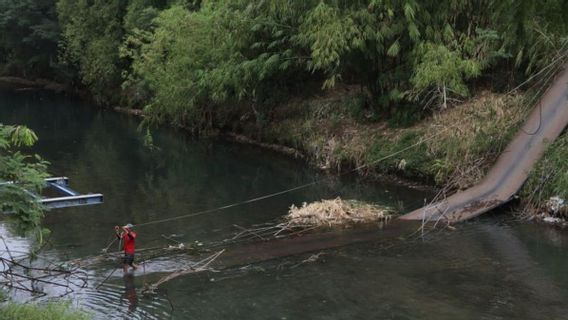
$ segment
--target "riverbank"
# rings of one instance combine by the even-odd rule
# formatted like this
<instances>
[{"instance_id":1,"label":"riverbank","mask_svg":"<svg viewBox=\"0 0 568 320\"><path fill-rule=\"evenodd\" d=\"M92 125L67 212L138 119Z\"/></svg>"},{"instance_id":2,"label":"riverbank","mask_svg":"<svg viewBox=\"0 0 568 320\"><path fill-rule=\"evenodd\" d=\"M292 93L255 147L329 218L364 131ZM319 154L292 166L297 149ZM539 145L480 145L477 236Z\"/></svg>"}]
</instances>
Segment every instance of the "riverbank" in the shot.
<instances>
[{"instance_id":1,"label":"riverbank","mask_svg":"<svg viewBox=\"0 0 568 320\"><path fill-rule=\"evenodd\" d=\"M532 92L505 94L486 91L478 92L471 99L447 109L434 112L426 118L404 127L392 122L368 119L361 101L359 92L347 87L334 91L291 100L275 108L276 112L264 115L264 124L244 109L236 112L243 115L239 120L219 130L233 141L254 145L304 159L318 168L334 173L356 170L360 175L370 177L382 177L386 175L417 183L435 186L449 194L472 187L483 178L525 120L536 99ZM550 146L541 163L532 171L527 183L520 192L518 204L514 209L521 217L546 221L565 221L564 211L551 211L549 199L553 197L567 199L568 181L566 165L561 156L568 151L566 135ZM143 116L141 110L119 111Z\"/></svg>"},{"instance_id":2,"label":"riverbank","mask_svg":"<svg viewBox=\"0 0 568 320\"><path fill-rule=\"evenodd\" d=\"M448 194L471 187L482 179L523 122L532 108L533 99L529 93L503 94L486 91L479 92L466 101L445 110L439 110L412 125L402 126L392 121L376 121L362 103L361 92L346 86L336 90L295 98L273 108L273 112L262 115L263 121L247 105L240 105L232 112L240 117L235 121L226 121L224 125L210 130L206 133L236 142L253 145L301 159L322 170L335 174L355 170L361 176L378 179L395 179L406 185L419 187L430 186L441 188ZM555 196L566 199L565 166L560 155L567 151L566 143L559 142L553 144L520 193L520 206L514 209L524 217L531 219L559 216L548 209L548 199ZM143 110L118 107L113 107L115 111L142 118L146 117ZM18 80L11 85L32 85L33 81ZM180 126L183 130L194 131L190 128Z\"/></svg>"},{"instance_id":3,"label":"riverbank","mask_svg":"<svg viewBox=\"0 0 568 320\"><path fill-rule=\"evenodd\" d=\"M258 136L259 140L293 147L303 153L307 160L321 169L338 172L359 168L359 173L366 176L391 175L440 187L448 195L475 185L483 178L526 119L539 95L532 92L502 94L485 91L479 92L470 99L449 109L435 112L428 117L407 127L398 127L386 121L380 122L364 121L352 112L359 96L347 90L340 93L312 97L306 100L292 101L285 107L277 108L288 111L272 119L269 125L260 130L251 125L242 127L245 134ZM565 136L557 142L551 145L540 164L532 171L528 182L518 195L520 200L513 209L522 217L550 222L557 221L565 222L564 210L551 209L550 198L566 199L568 187L567 167L561 156L568 151Z\"/></svg>"},{"instance_id":4,"label":"riverbank","mask_svg":"<svg viewBox=\"0 0 568 320\"><path fill-rule=\"evenodd\" d=\"M71 88L70 86L52 81L47 79L27 79L19 77L9 76L0 76L0 88L12 88L16 90L28 90L39 89L51 91L58 93L70 93L77 94L77 91Z\"/></svg>"},{"instance_id":5,"label":"riverbank","mask_svg":"<svg viewBox=\"0 0 568 320\"><path fill-rule=\"evenodd\" d=\"M470 187L481 179L522 123L531 108L526 106L525 97L521 94L509 95L487 92L482 92L465 102L449 109L435 112L426 118L404 127L385 121L365 119L365 110L359 108L361 113L353 113L354 104L361 103L359 93L346 87L330 93L322 93L308 97L292 99L285 104L275 107L277 111L263 116L266 120L262 124L248 111L242 109L234 112L243 116L238 120L212 131L214 135L220 135L236 142L254 145L306 160L313 166L334 173L357 169L358 173L364 176L390 175L423 184L441 187L452 183L452 189L460 190ZM115 111L144 118L143 110L114 107Z\"/></svg>"}]
</instances>

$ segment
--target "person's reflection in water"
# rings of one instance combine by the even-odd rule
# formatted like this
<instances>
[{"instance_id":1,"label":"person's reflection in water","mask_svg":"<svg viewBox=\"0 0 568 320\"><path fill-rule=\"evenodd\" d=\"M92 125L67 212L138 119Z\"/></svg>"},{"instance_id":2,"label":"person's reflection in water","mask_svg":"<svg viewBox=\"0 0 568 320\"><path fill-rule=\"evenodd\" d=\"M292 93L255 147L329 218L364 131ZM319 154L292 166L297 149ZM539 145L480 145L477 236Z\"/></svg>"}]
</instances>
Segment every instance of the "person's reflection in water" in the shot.
<instances>
[{"instance_id":1,"label":"person's reflection in water","mask_svg":"<svg viewBox=\"0 0 568 320\"><path fill-rule=\"evenodd\" d=\"M138 298L136 290L136 288L134 280L134 275L131 273L126 273L123 277L125 289L124 297L127 299L128 303L128 310L129 312L133 312L136 310L138 302Z\"/></svg>"}]
</instances>

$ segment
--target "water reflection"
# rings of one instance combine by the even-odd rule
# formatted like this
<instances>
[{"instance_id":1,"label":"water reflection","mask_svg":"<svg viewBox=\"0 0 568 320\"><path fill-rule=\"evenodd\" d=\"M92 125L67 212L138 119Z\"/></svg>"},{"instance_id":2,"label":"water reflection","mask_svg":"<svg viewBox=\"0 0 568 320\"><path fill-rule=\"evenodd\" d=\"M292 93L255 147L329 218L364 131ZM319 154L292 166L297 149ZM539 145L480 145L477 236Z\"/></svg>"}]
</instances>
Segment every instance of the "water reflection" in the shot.
<instances>
[{"instance_id":1,"label":"water reflection","mask_svg":"<svg viewBox=\"0 0 568 320\"><path fill-rule=\"evenodd\" d=\"M135 284L134 273L128 272L123 275L124 287L124 293L123 297L127 300L128 304L128 312L133 313L131 312L135 312L138 305L138 297Z\"/></svg>"}]
</instances>

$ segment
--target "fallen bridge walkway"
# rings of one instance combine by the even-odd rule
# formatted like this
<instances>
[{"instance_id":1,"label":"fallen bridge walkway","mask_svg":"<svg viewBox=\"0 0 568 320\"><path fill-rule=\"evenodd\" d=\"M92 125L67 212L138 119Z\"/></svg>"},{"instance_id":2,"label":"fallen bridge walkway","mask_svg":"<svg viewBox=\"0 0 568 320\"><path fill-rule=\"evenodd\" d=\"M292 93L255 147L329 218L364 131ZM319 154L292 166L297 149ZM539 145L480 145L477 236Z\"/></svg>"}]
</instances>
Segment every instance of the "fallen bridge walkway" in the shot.
<instances>
[{"instance_id":1,"label":"fallen bridge walkway","mask_svg":"<svg viewBox=\"0 0 568 320\"><path fill-rule=\"evenodd\" d=\"M520 189L528 177L530 171L543 154L548 144L555 140L562 132L568 123L568 64L566 64L536 106L521 130L517 134L498 159L496 163L484 179L478 185L449 197L437 203L431 204L402 216L402 220L414 220L433 221L444 220L448 222L458 222L472 218L508 202Z\"/></svg>"}]
</instances>

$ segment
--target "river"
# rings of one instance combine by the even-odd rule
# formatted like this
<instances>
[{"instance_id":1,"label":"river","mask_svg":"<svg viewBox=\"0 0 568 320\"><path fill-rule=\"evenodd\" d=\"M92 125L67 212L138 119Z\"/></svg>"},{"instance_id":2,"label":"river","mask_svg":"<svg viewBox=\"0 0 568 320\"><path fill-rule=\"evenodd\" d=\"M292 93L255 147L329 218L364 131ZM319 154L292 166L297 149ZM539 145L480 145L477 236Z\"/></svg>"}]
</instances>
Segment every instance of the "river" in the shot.
<instances>
[{"instance_id":1,"label":"river","mask_svg":"<svg viewBox=\"0 0 568 320\"><path fill-rule=\"evenodd\" d=\"M99 290L94 289L117 267L113 262L96 263L83 269L89 274L88 288L77 288L65 298L93 314L96 319L122 318L141 319L567 319L568 279L568 233L555 228L516 222L506 214L493 215L459 225L456 230L440 230L416 235L414 225L399 225L373 228L370 240L336 248L302 253L302 247L293 250L300 253L259 262L231 265L213 272L184 276L166 283L154 294L141 294L143 284L181 266L192 258L185 255L173 255L148 261L146 268L124 278L121 272L114 272ZM153 129L154 149L146 147L137 119L94 107L80 100L44 92L0 90L0 124L25 124L37 133L40 139L34 150L50 162L50 173L54 176L68 176L73 188L83 193L102 192L106 201L101 205L54 210L46 214L43 224L53 232L40 260L66 261L98 255L112 238L113 226L129 223L138 224L172 218L243 201L320 180L316 185L278 196L212 213L139 227L137 246L141 248L164 247L172 244L164 235L187 244L211 244L231 237L243 227L275 221L285 214L290 205L336 197L369 201L406 210L418 208L431 193L389 182L366 182L349 175L333 178L296 160L254 147L206 139L196 140L180 131L165 128ZM24 251L31 245L31 240L13 234L3 220L0 231L12 248ZM21 301L43 301L59 295L61 290L44 285L48 297L37 297L15 292L12 297ZM351 233L345 230L338 237L349 238ZM318 252L318 259L306 260ZM118 250L116 242L110 250ZM259 253L250 251L250 258Z\"/></svg>"}]
</instances>

